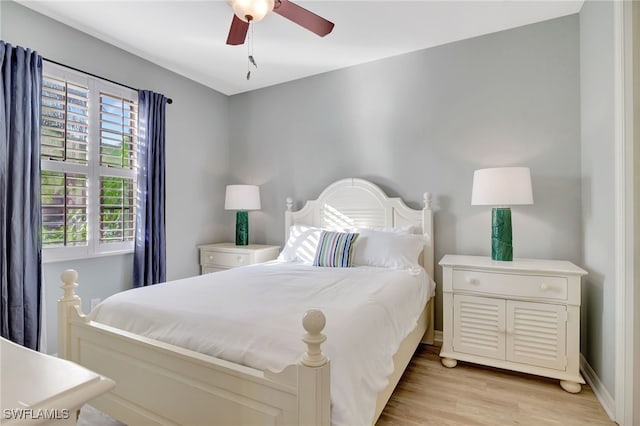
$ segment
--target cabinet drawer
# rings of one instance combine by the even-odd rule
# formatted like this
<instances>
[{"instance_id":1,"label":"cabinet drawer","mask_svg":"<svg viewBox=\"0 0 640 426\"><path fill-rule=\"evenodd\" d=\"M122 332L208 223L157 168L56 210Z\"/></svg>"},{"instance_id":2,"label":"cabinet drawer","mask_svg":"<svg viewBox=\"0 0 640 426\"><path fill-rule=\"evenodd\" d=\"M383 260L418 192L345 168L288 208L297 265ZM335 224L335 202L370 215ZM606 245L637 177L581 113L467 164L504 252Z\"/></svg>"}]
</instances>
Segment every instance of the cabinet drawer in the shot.
<instances>
[{"instance_id":1,"label":"cabinet drawer","mask_svg":"<svg viewBox=\"0 0 640 426\"><path fill-rule=\"evenodd\" d=\"M469 270L459 270L457 269L453 271L453 289L488 294L542 299L563 300L567 300L567 279L563 277L514 274L510 274Z\"/></svg>"},{"instance_id":2,"label":"cabinet drawer","mask_svg":"<svg viewBox=\"0 0 640 426\"><path fill-rule=\"evenodd\" d=\"M227 268L223 268L210 266L202 266L201 269L201 273L202 275L212 273L223 271L228 269Z\"/></svg>"},{"instance_id":3,"label":"cabinet drawer","mask_svg":"<svg viewBox=\"0 0 640 426\"><path fill-rule=\"evenodd\" d=\"M204 265L217 266L232 267L236 267L250 264L250 255L247 253L233 253L210 250L201 250L201 264Z\"/></svg>"}]
</instances>

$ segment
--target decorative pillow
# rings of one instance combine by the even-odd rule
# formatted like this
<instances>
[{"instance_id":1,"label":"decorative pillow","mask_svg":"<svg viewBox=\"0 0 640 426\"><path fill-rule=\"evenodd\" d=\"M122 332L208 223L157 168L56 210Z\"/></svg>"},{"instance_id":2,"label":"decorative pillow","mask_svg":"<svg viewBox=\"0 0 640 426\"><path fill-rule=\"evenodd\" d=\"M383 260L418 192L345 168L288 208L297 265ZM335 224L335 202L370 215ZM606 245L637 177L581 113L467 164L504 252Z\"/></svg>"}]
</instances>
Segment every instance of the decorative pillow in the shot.
<instances>
[{"instance_id":1,"label":"decorative pillow","mask_svg":"<svg viewBox=\"0 0 640 426\"><path fill-rule=\"evenodd\" d=\"M426 242L425 237L420 235L362 229L359 237L355 245L353 266L373 266L397 269L407 269L419 267L419 256L423 250Z\"/></svg>"},{"instance_id":2,"label":"decorative pillow","mask_svg":"<svg viewBox=\"0 0 640 426\"><path fill-rule=\"evenodd\" d=\"M287 243L280 254L278 260L290 262L295 261L300 261L304 263L313 264L319 241L322 230L321 228L297 224L291 226Z\"/></svg>"},{"instance_id":3,"label":"decorative pillow","mask_svg":"<svg viewBox=\"0 0 640 426\"><path fill-rule=\"evenodd\" d=\"M351 267L354 244L359 234L342 232L322 231L316 253L314 262L314 266L335 267Z\"/></svg>"}]
</instances>

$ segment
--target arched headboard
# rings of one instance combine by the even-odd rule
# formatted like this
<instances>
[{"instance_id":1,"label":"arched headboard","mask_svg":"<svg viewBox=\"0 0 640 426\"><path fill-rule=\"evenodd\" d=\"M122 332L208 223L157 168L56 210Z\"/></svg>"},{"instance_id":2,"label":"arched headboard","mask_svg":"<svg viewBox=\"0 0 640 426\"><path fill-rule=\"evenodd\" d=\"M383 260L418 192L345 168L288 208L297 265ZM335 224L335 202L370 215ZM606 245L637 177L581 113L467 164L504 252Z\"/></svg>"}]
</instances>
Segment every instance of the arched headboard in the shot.
<instances>
[{"instance_id":1,"label":"arched headboard","mask_svg":"<svg viewBox=\"0 0 640 426\"><path fill-rule=\"evenodd\" d=\"M308 200L301 210L293 211L293 202L292 198L287 198L287 209L285 213L285 243L288 239L290 226L294 224L302 224L330 229L340 229L358 227L374 227L393 228L413 226L417 232L427 237L422 257L422 264L429 275L434 278L434 249L433 226L433 213L431 209L431 195L428 191L424 193L424 208L420 210L411 209L399 198L390 198L376 185L366 180L357 178L348 178L334 182L322 191L316 200Z\"/></svg>"}]
</instances>

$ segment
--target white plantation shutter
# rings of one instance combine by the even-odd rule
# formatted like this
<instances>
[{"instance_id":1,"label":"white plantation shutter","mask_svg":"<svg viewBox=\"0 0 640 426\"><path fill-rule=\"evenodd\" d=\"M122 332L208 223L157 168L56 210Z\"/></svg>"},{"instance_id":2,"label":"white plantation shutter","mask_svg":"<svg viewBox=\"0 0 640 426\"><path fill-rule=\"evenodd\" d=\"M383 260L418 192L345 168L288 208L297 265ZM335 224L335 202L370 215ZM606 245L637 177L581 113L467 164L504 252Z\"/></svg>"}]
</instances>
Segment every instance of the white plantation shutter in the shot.
<instances>
[{"instance_id":1,"label":"white plantation shutter","mask_svg":"<svg viewBox=\"0 0 640 426\"><path fill-rule=\"evenodd\" d=\"M126 242L134 240L136 188L137 152L137 102L126 98L101 92L100 97L100 209L99 225L100 229L99 242L103 244L110 244L118 242Z\"/></svg>"},{"instance_id":2,"label":"white plantation shutter","mask_svg":"<svg viewBox=\"0 0 640 426\"><path fill-rule=\"evenodd\" d=\"M43 78L42 97L41 146L41 159L63 161L86 165L88 161L87 153L88 133L88 109L89 93L88 88L80 85L72 84L60 79L44 76Z\"/></svg>"},{"instance_id":3,"label":"white plantation shutter","mask_svg":"<svg viewBox=\"0 0 640 426\"><path fill-rule=\"evenodd\" d=\"M45 260L51 260L89 256L102 253L132 251L135 232L135 218L138 128L137 103L137 92L45 61L43 68L41 138L42 192L42 237Z\"/></svg>"},{"instance_id":4,"label":"white plantation shutter","mask_svg":"<svg viewBox=\"0 0 640 426\"><path fill-rule=\"evenodd\" d=\"M130 241L134 241L135 209L135 180L128 178L100 176L100 243Z\"/></svg>"},{"instance_id":5,"label":"white plantation shutter","mask_svg":"<svg viewBox=\"0 0 640 426\"><path fill-rule=\"evenodd\" d=\"M42 171L41 199L42 203L42 235L43 247L68 246L78 246L87 244L87 175L47 171Z\"/></svg>"},{"instance_id":6,"label":"white plantation shutter","mask_svg":"<svg viewBox=\"0 0 640 426\"><path fill-rule=\"evenodd\" d=\"M100 165L102 166L133 170L136 170L137 129L137 102L108 94L100 93Z\"/></svg>"},{"instance_id":7,"label":"white plantation shutter","mask_svg":"<svg viewBox=\"0 0 640 426\"><path fill-rule=\"evenodd\" d=\"M89 168L88 163L89 115L89 88L84 84L71 83L62 78L43 75L41 125L41 162L42 244L43 248L61 247L86 247L88 243L88 202L87 193Z\"/></svg>"}]
</instances>

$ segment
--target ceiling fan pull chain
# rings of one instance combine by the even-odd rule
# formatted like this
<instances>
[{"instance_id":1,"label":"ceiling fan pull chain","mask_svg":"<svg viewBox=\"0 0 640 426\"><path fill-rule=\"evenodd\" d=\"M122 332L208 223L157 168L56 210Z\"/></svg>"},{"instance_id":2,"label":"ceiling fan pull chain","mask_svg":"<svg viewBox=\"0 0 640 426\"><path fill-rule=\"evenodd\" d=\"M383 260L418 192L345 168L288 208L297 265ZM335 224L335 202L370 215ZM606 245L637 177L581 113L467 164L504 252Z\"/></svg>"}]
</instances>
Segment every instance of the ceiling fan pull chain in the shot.
<instances>
[{"instance_id":1,"label":"ceiling fan pull chain","mask_svg":"<svg viewBox=\"0 0 640 426\"><path fill-rule=\"evenodd\" d=\"M254 35L253 26L251 20L249 22L249 31L247 43L248 52L247 73L246 79L249 80L251 75L250 64L257 68L257 64L254 58L253 53L254 39Z\"/></svg>"},{"instance_id":2,"label":"ceiling fan pull chain","mask_svg":"<svg viewBox=\"0 0 640 426\"><path fill-rule=\"evenodd\" d=\"M252 54L252 43L253 27L251 24L251 20L248 21L249 27L249 28L247 40L246 46L247 44L247 53L248 57L247 66L247 70L246 79L249 80L251 75L250 65Z\"/></svg>"}]
</instances>

